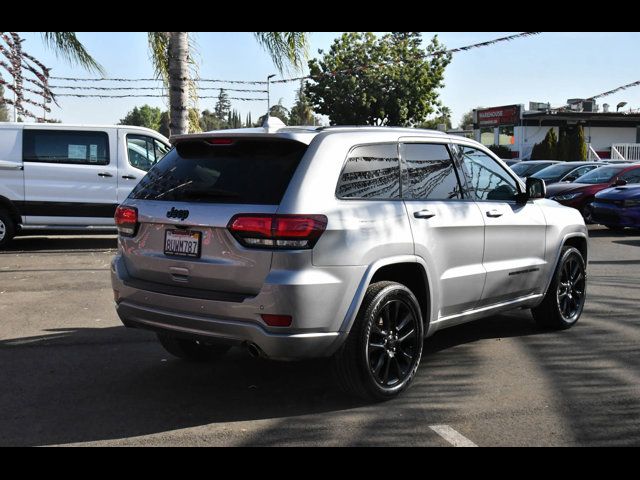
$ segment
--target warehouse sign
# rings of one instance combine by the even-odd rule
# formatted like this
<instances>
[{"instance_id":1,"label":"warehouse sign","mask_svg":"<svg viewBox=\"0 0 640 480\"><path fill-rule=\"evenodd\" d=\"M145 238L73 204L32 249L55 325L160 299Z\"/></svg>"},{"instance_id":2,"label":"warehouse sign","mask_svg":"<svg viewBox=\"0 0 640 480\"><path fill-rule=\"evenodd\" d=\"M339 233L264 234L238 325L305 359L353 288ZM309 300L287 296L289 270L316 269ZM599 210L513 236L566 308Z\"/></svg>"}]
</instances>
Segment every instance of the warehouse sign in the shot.
<instances>
[{"instance_id":1,"label":"warehouse sign","mask_svg":"<svg viewBox=\"0 0 640 480\"><path fill-rule=\"evenodd\" d=\"M510 105L508 106L494 107L486 109L477 110L477 119L479 127L488 126L515 125L519 123L520 117L520 105Z\"/></svg>"}]
</instances>

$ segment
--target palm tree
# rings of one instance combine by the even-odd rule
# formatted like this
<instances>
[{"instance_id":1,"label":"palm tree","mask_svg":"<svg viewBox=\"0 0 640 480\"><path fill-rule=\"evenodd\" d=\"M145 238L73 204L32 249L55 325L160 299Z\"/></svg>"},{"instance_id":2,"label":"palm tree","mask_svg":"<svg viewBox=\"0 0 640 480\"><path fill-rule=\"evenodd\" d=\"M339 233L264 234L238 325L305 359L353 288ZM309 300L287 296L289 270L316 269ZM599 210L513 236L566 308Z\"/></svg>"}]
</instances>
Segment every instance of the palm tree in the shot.
<instances>
[{"instance_id":1,"label":"palm tree","mask_svg":"<svg viewBox=\"0 0 640 480\"><path fill-rule=\"evenodd\" d=\"M192 49L187 32L149 32L149 45L152 60L157 77L162 79L169 91L170 115L170 124L171 134L177 134L188 133L188 105L190 96L194 99L196 90L193 80L190 76L190 66L195 65L191 56ZM277 69L281 72L291 65L296 69L300 68L307 53L307 32L254 32L254 36L258 42L270 55Z\"/></svg>"},{"instance_id":2,"label":"palm tree","mask_svg":"<svg viewBox=\"0 0 640 480\"><path fill-rule=\"evenodd\" d=\"M88 53L83 45L77 38L75 32L42 32L43 42L55 51L57 56L61 56L72 64L77 64L89 71L92 71L104 76L105 72L104 68Z\"/></svg>"},{"instance_id":3,"label":"palm tree","mask_svg":"<svg viewBox=\"0 0 640 480\"><path fill-rule=\"evenodd\" d=\"M170 115L170 126L171 134L187 133L189 122L189 99L196 97L195 83L190 75L190 66L196 66L191 55L193 49L187 32L148 32L151 57L157 77L162 79L169 91ZM270 55L277 69L281 72L288 69L289 64L299 70L307 54L307 32L254 32L255 39ZM104 75L104 69L86 50L76 36L75 32L43 32L43 38L46 44L55 49L57 53L73 64L77 64L86 69Z\"/></svg>"}]
</instances>

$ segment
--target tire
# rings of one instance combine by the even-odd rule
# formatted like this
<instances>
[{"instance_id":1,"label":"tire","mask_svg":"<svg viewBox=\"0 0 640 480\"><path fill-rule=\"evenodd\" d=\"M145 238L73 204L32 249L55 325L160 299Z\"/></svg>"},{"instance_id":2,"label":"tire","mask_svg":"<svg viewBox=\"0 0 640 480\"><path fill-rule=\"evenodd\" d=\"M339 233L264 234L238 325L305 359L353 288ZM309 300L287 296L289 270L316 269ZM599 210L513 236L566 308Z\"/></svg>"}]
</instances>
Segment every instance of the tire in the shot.
<instances>
[{"instance_id":1,"label":"tire","mask_svg":"<svg viewBox=\"0 0 640 480\"><path fill-rule=\"evenodd\" d=\"M583 207L581 211L581 213L583 217L586 224L593 224L593 212L592 201L588 201Z\"/></svg>"},{"instance_id":2,"label":"tire","mask_svg":"<svg viewBox=\"0 0 640 480\"><path fill-rule=\"evenodd\" d=\"M586 271L584 259L579 251L573 247L563 247L559 261L551 283L542 303L538 306L532 309L533 318L540 327L558 330L571 328L577 322L583 310L586 296Z\"/></svg>"},{"instance_id":3,"label":"tire","mask_svg":"<svg viewBox=\"0 0 640 480\"><path fill-rule=\"evenodd\" d=\"M395 397L409 387L418 368L422 354L424 325L418 302L413 293L405 286L395 282L383 281L369 286L350 332L344 343L332 358L333 370L339 385L347 393L368 401L384 401Z\"/></svg>"},{"instance_id":4,"label":"tire","mask_svg":"<svg viewBox=\"0 0 640 480\"><path fill-rule=\"evenodd\" d=\"M16 227L14 221L6 210L0 208L0 250L6 247L11 241L14 237L16 232Z\"/></svg>"},{"instance_id":5,"label":"tire","mask_svg":"<svg viewBox=\"0 0 640 480\"><path fill-rule=\"evenodd\" d=\"M184 360L196 362L205 362L215 360L223 356L230 348L230 346L222 345L209 345L193 340L178 338L165 334L157 334L158 340L167 352L175 356Z\"/></svg>"}]
</instances>

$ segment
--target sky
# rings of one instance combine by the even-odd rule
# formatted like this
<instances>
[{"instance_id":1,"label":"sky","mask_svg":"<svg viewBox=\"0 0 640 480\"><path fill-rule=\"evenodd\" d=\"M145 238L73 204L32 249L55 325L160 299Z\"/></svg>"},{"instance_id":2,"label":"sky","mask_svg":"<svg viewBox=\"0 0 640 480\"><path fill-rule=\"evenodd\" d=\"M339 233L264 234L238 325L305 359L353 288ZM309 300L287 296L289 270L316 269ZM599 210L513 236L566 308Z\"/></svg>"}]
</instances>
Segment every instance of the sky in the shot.
<instances>
[{"instance_id":1,"label":"sky","mask_svg":"<svg viewBox=\"0 0 640 480\"><path fill-rule=\"evenodd\" d=\"M445 85L440 91L441 101L452 110L452 123L456 127L464 113L478 106L487 107L523 103L527 109L529 101L551 103L552 107L564 105L569 98L586 98L640 79L638 68L640 64L640 33L608 32L548 32L454 54L445 72ZM266 80L267 75L278 73L269 56L258 44L251 32L195 32L191 35L195 42L201 78L212 78L230 80ZM152 78L154 72L149 58L146 32L79 32L78 37L93 57L102 64L110 78ZM107 99L58 97L59 108L54 106L49 116L69 123L116 124L135 106L146 104L166 109L166 100L159 98L139 98ZM96 75L71 65L45 46L39 32L20 32L24 50L52 69L51 76L92 77ZM425 47L435 34L447 48L459 47L513 34L519 32L423 32ZM613 112L620 101L628 102L623 110L640 109L640 85L599 100L598 104L609 103ZM271 104L280 101L289 109L294 103L298 83L271 84ZM318 57L318 49L327 50L341 32L311 32L309 57ZM266 111L266 101L232 101L232 108L238 109L243 119L250 111L254 121ZM216 99L201 99L199 110L213 109ZM126 86L122 83L87 82L83 85ZM229 92L230 96L261 96L265 94ZM72 85L77 84L51 79L51 85ZM230 88L260 88L255 86L226 85ZM56 93L70 93L74 91L53 88ZM217 95L217 91L202 91L201 95ZM148 82L146 86L155 86L159 83ZM284 77L301 75L294 72ZM33 106L35 113L42 112Z\"/></svg>"}]
</instances>

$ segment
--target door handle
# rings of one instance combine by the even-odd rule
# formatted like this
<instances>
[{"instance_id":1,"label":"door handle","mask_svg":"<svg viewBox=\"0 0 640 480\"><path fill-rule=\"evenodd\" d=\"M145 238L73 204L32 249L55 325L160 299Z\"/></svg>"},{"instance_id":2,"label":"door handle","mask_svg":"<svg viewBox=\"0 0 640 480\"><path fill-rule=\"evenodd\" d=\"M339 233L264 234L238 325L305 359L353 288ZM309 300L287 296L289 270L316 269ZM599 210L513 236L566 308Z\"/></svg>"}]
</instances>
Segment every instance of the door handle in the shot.
<instances>
[{"instance_id":1,"label":"door handle","mask_svg":"<svg viewBox=\"0 0 640 480\"><path fill-rule=\"evenodd\" d=\"M424 210L417 211L413 214L415 218L422 219L428 219L434 217L436 214L427 209L422 209Z\"/></svg>"},{"instance_id":2,"label":"door handle","mask_svg":"<svg viewBox=\"0 0 640 480\"><path fill-rule=\"evenodd\" d=\"M112 177L114 176L110 173L106 172L102 172L98 173L98 176L103 177Z\"/></svg>"},{"instance_id":3,"label":"door handle","mask_svg":"<svg viewBox=\"0 0 640 480\"><path fill-rule=\"evenodd\" d=\"M123 179L134 180L136 179L136 177L131 175L123 175L122 177Z\"/></svg>"},{"instance_id":4,"label":"door handle","mask_svg":"<svg viewBox=\"0 0 640 480\"><path fill-rule=\"evenodd\" d=\"M499 217L503 215L503 213L495 209L492 210L488 211L487 210L486 215L489 217L495 218Z\"/></svg>"}]
</instances>

